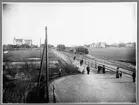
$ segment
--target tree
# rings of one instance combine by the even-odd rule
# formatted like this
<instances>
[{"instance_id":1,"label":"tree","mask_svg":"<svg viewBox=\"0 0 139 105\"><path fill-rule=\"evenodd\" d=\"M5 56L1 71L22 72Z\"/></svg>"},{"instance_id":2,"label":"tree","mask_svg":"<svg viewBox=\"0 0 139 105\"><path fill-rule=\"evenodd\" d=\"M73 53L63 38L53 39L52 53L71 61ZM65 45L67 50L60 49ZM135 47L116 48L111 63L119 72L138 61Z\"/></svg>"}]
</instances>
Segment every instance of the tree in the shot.
<instances>
[{"instance_id":1,"label":"tree","mask_svg":"<svg viewBox=\"0 0 139 105\"><path fill-rule=\"evenodd\" d=\"M31 48L38 48L38 45L33 45L32 43Z\"/></svg>"},{"instance_id":2,"label":"tree","mask_svg":"<svg viewBox=\"0 0 139 105\"><path fill-rule=\"evenodd\" d=\"M20 48L29 48L31 47L27 44L24 44L20 45Z\"/></svg>"},{"instance_id":3,"label":"tree","mask_svg":"<svg viewBox=\"0 0 139 105\"><path fill-rule=\"evenodd\" d=\"M133 47L136 47L136 42L133 42Z\"/></svg>"},{"instance_id":4,"label":"tree","mask_svg":"<svg viewBox=\"0 0 139 105\"><path fill-rule=\"evenodd\" d=\"M119 47L124 47L127 46L123 43L119 43Z\"/></svg>"},{"instance_id":5,"label":"tree","mask_svg":"<svg viewBox=\"0 0 139 105\"><path fill-rule=\"evenodd\" d=\"M8 44L7 46L7 50L13 50L13 45L12 44Z\"/></svg>"},{"instance_id":6,"label":"tree","mask_svg":"<svg viewBox=\"0 0 139 105\"><path fill-rule=\"evenodd\" d=\"M80 47L76 47L76 52L79 53L88 54L89 52L87 48L83 46L78 46Z\"/></svg>"},{"instance_id":7,"label":"tree","mask_svg":"<svg viewBox=\"0 0 139 105\"><path fill-rule=\"evenodd\" d=\"M66 49L65 45L61 44L57 45L57 50L62 51L64 51Z\"/></svg>"},{"instance_id":8,"label":"tree","mask_svg":"<svg viewBox=\"0 0 139 105\"><path fill-rule=\"evenodd\" d=\"M86 45L86 44L83 46L90 47L90 45Z\"/></svg>"},{"instance_id":9,"label":"tree","mask_svg":"<svg viewBox=\"0 0 139 105\"><path fill-rule=\"evenodd\" d=\"M40 47L43 48L44 46L44 44L41 44Z\"/></svg>"},{"instance_id":10,"label":"tree","mask_svg":"<svg viewBox=\"0 0 139 105\"><path fill-rule=\"evenodd\" d=\"M50 48L55 47L53 45L49 44L48 43L48 48Z\"/></svg>"},{"instance_id":11,"label":"tree","mask_svg":"<svg viewBox=\"0 0 139 105\"><path fill-rule=\"evenodd\" d=\"M108 44L106 44L106 47L110 47L110 45Z\"/></svg>"}]
</instances>

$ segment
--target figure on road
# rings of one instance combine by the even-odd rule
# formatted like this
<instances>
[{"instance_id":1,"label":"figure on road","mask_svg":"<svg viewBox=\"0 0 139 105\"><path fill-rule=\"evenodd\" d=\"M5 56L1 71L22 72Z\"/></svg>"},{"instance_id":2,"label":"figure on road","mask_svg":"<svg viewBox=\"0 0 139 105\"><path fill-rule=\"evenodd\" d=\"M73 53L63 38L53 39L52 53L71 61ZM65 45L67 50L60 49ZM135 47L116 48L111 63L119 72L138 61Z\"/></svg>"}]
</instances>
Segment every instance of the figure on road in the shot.
<instances>
[{"instance_id":1,"label":"figure on road","mask_svg":"<svg viewBox=\"0 0 139 105\"><path fill-rule=\"evenodd\" d=\"M59 75L61 78L62 71L61 67L59 70Z\"/></svg>"},{"instance_id":2,"label":"figure on road","mask_svg":"<svg viewBox=\"0 0 139 105\"><path fill-rule=\"evenodd\" d=\"M86 69L87 71L88 76L89 75L90 69L89 64Z\"/></svg>"},{"instance_id":3,"label":"figure on road","mask_svg":"<svg viewBox=\"0 0 139 105\"><path fill-rule=\"evenodd\" d=\"M74 61L76 58L76 56L74 56Z\"/></svg>"},{"instance_id":4,"label":"figure on road","mask_svg":"<svg viewBox=\"0 0 139 105\"><path fill-rule=\"evenodd\" d=\"M135 83L136 73L134 70L132 75L133 79L133 83L134 81Z\"/></svg>"},{"instance_id":5,"label":"figure on road","mask_svg":"<svg viewBox=\"0 0 139 105\"><path fill-rule=\"evenodd\" d=\"M119 67L117 67L116 74L116 78L119 78Z\"/></svg>"},{"instance_id":6,"label":"figure on road","mask_svg":"<svg viewBox=\"0 0 139 105\"><path fill-rule=\"evenodd\" d=\"M100 66L98 64L98 74L100 71Z\"/></svg>"},{"instance_id":7,"label":"figure on road","mask_svg":"<svg viewBox=\"0 0 139 105\"><path fill-rule=\"evenodd\" d=\"M83 60L84 59L80 60L80 65L83 65Z\"/></svg>"},{"instance_id":8,"label":"figure on road","mask_svg":"<svg viewBox=\"0 0 139 105\"><path fill-rule=\"evenodd\" d=\"M119 72L119 77L122 78L122 71Z\"/></svg>"},{"instance_id":9,"label":"figure on road","mask_svg":"<svg viewBox=\"0 0 139 105\"><path fill-rule=\"evenodd\" d=\"M105 73L105 65L103 65L103 73Z\"/></svg>"},{"instance_id":10,"label":"figure on road","mask_svg":"<svg viewBox=\"0 0 139 105\"><path fill-rule=\"evenodd\" d=\"M100 71L104 68L100 65L98 65L98 73L100 73Z\"/></svg>"}]
</instances>

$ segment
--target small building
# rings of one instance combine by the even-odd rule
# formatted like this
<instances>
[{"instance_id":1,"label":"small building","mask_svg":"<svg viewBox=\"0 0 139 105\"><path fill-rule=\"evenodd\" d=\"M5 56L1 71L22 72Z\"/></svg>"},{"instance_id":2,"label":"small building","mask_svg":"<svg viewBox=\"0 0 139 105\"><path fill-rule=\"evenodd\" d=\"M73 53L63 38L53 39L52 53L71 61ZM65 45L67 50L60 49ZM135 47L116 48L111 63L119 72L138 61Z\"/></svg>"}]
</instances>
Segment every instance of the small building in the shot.
<instances>
[{"instance_id":1,"label":"small building","mask_svg":"<svg viewBox=\"0 0 139 105\"><path fill-rule=\"evenodd\" d=\"M113 47L119 47L119 44L115 43L114 43L109 46Z\"/></svg>"},{"instance_id":2,"label":"small building","mask_svg":"<svg viewBox=\"0 0 139 105\"><path fill-rule=\"evenodd\" d=\"M76 51L77 50L73 47L66 47L66 50L65 51L71 52L75 53Z\"/></svg>"},{"instance_id":3,"label":"small building","mask_svg":"<svg viewBox=\"0 0 139 105\"><path fill-rule=\"evenodd\" d=\"M14 38L13 44L16 45L22 45L23 43L23 39L16 39Z\"/></svg>"},{"instance_id":4,"label":"small building","mask_svg":"<svg viewBox=\"0 0 139 105\"><path fill-rule=\"evenodd\" d=\"M99 43L94 43L90 44L90 47L95 48L105 48L106 47L106 43L104 42L97 42Z\"/></svg>"},{"instance_id":5,"label":"small building","mask_svg":"<svg viewBox=\"0 0 139 105\"><path fill-rule=\"evenodd\" d=\"M13 44L16 45L20 45L25 44L31 46L32 44L32 40L28 39L18 39L14 38L13 40Z\"/></svg>"},{"instance_id":6,"label":"small building","mask_svg":"<svg viewBox=\"0 0 139 105\"><path fill-rule=\"evenodd\" d=\"M97 46L96 43L93 43L89 46L95 48Z\"/></svg>"},{"instance_id":7,"label":"small building","mask_svg":"<svg viewBox=\"0 0 139 105\"><path fill-rule=\"evenodd\" d=\"M32 40L26 39L24 40L24 44L26 44L30 46L32 45Z\"/></svg>"},{"instance_id":8,"label":"small building","mask_svg":"<svg viewBox=\"0 0 139 105\"><path fill-rule=\"evenodd\" d=\"M104 42L100 42L99 48L100 47L101 48L105 48L106 47L106 43Z\"/></svg>"},{"instance_id":9,"label":"small building","mask_svg":"<svg viewBox=\"0 0 139 105\"><path fill-rule=\"evenodd\" d=\"M104 42L98 42L96 45L97 48L105 48L106 47L106 43Z\"/></svg>"},{"instance_id":10,"label":"small building","mask_svg":"<svg viewBox=\"0 0 139 105\"><path fill-rule=\"evenodd\" d=\"M135 47L135 43L126 43L125 46L128 47Z\"/></svg>"}]
</instances>

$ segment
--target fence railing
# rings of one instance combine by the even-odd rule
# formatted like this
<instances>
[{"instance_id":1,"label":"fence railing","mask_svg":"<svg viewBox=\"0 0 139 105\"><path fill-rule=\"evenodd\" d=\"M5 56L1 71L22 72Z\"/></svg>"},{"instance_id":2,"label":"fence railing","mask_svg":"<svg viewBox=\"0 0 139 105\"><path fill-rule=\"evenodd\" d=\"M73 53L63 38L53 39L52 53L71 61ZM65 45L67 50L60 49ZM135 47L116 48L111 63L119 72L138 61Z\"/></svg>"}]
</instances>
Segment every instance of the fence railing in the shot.
<instances>
[{"instance_id":1,"label":"fence railing","mask_svg":"<svg viewBox=\"0 0 139 105\"><path fill-rule=\"evenodd\" d=\"M98 65L101 66L105 65L105 68L106 70L116 72L117 69L109 66L107 64L103 63L101 63L96 60L95 59L91 61L86 59L83 59L85 64L87 65L88 63L90 67L93 68L97 69ZM133 71L128 71L130 70L125 71L127 70L122 70L122 69L121 67L121 71L125 74L132 76ZM66 55L69 57L73 59L75 57L72 55L68 56L70 55ZM82 61L82 58L76 57L76 60L80 61L81 59ZM115 65L115 67L116 67L116 66Z\"/></svg>"}]
</instances>

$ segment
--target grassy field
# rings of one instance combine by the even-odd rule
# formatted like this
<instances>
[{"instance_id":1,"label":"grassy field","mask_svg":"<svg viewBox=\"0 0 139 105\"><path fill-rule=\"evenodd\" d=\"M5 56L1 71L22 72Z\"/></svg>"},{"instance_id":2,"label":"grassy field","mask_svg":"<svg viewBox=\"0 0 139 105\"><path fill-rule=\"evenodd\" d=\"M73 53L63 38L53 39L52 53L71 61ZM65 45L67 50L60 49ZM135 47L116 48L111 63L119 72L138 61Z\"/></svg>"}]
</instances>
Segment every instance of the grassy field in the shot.
<instances>
[{"instance_id":1,"label":"grassy field","mask_svg":"<svg viewBox=\"0 0 139 105\"><path fill-rule=\"evenodd\" d=\"M97 58L103 59L106 60L112 60L124 62L130 63L134 65L136 65L136 49L134 48L89 48L89 54Z\"/></svg>"},{"instance_id":2,"label":"grassy field","mask_svg":"<svg viewBox=\"0 0 139 105\"><path fill-rule=\"evenodd\" d=\"M8 53L4 53L3 56L3 61L22 61L27 59L25 58L40 58L41 57L40 53L42 54L42 50L43 51L41 48L41 52L40 51L40 49L30 49L26 50L21 50L9 51Z\"/></svg>"},{"instance_id":3,"label":"grassy field","mask_svg":"<svg viewBox=\"0 0 139 105\"><path fill-rule=\"evenodd\" d=\"M33 64L28 64L25 58L31 58L35 57L39 58L40 56L40 50L38 49L34 49L30 50L26 50L12 51L7 54L4 54L4 61L8 61L6 60L13 61L23 61L27 63L23 65L22 64L22 68L16 68L16 65L14 68L10 68L10 63L7 63L8 68L3 68L3 73L4 71L3 78L3 102L6 103L24 103L24 100L26 99L28 103L31 102L43 102L44 100L43 98L39 99L36 95L36 87L35 85L38 81L38 77L40 69L38 68ZM65 62L61 59L57 57L49 50L48 49L48 54L49 60L53 60L58 61L58 62L59 63L54 66L56 67L50 66L49 71L49 79L50 83L53 79L59 78L59 67L62 68L62 72L61 76L63 76L71 74L75 74L80 73L75 67L70 64L62 63ZM46 69L45 59L44 59L44 63L42 75L41 80L42 85L44 85L44 81ZM26 98L24 98L24 95L26 91L29 91L29 93ZM45 90L43 88L39 90L41 91ZM40 97L43 96L40 92ZM42 48L41 51L42 53ZM45 58L45 56L43 57Z\"/></svg>"}]
</instances>

